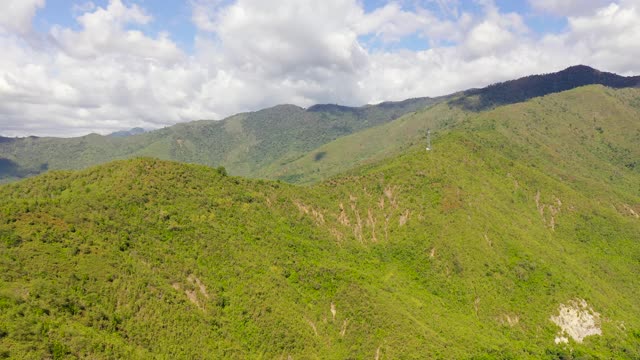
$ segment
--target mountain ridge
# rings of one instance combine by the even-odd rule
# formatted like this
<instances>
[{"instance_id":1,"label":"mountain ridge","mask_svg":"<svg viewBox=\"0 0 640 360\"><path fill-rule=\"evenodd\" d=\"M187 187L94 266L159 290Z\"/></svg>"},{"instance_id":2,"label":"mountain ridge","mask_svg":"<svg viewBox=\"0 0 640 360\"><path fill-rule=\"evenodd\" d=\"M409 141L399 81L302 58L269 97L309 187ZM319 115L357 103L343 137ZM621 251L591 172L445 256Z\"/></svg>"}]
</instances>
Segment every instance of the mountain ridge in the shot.
<instances>
[{"instance_id":1,"label":"mountain ridge","mask_svg":"<svg viewBox=\"0 0 640 360\"><path fill-rule=\"evenodd\" d=\"M492 107L520 102L533 98L564 91L577 87L596 84L614 88L640 87L640 76L621 76L614 73L600 71L585 65L574 65L558 72L528 76L517 79L494 84L478 89L471 89L464 92L465 96L449 101L454 105L460 106L467 110L474 111L482 111Z\"/></svg>"},{"instance_id":2,"label":"mountain ridge","mask_svg":"<svg viewBox=\"0 0 640 360\"><path fill-rule=\"evenodd\" d=\"M20 170L12 173L0 173L0 177L19 177L22 173L32 174L45 165L51 169L76 169L118 158L140 156L154 156L159 158L201 163L213 166L226 166L233 174L248 175L258 168L281 156L296 157L317 146L346 134L389 121L402 115L430 105L440 99L422 98L410 101L387 104L383 106L372 105L346 110L325 112L312 111L293 105L280 105L254 112L237 114L221 121L203 120L180 124L142 134L120 137L90 135L74 138L29 137L23 138L8 138L0 144L0 157L18 164Z\"/></svg>"},{"instance_id":3,"label":"mountain ridge","mask_svg":"<svg viewBox=\"0 0 640 360\"><path fill-rule=\"evenodd\" d=\"M0 181L9 181L39 173L47 169L77 169L115 159L143 156L150 156L162 159L198 163L216 167L224 165L231 174L256 177L264 177L294 182L316 180L327 176L292 173L291 168L301 161L312 156L316 161L324 158L326 152L320 148L340 139L343 143L357 138L359 133L403 119L406 132L427 130L409 118L426 108L443 103L466 112L485 111L500 105L515 103L588 84L601 83L615 87L637 86L640 77L624 77L580 65L555 73L531 76L436 98L417 98L353 108L332 104L317 104L305 109L295 105L279 105L254 112L241 113L220 121L203 120L180 124L142 134L123 137L103 137L95 135L67 139L30 137L17 139L3 138L0 142L0 156L7 165L0 168ZM432 119L430 127L435 132L451 126L465 117L448 109L443 109L444 119ZM393 152L394 143L390 149L385 145L373 150L381 154ZM372 151L359 151L360 156L372 156ZM389 129L396 137L400 135L398 129ZM415 133L401 135L416 139Z\"/></svg>"}]
</instances>

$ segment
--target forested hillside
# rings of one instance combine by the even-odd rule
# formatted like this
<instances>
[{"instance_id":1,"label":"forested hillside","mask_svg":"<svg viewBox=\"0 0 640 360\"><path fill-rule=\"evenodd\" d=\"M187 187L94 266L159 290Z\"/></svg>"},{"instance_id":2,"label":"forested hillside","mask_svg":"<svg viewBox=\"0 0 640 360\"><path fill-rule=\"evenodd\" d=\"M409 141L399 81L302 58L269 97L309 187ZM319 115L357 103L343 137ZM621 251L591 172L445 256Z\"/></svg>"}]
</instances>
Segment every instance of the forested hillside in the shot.
<instances>
[{"instance_id":1,"label":"forested hillside","mask_svg":"<svg viewBox=\"0 0 640 360\"><path fill-rule=\"evenodd\" d=\"M173 358L392 359L404 358L469 359L636 359L640 357L640 214L640 147L640 90L589 86L471 115L467 113L433 139L433 150L426 151L422 143L395 145L396 153L308 187L229 176L225 170L145 158L119 161L76 172L56 171L0 187L0 355L7 358ZM444 117L447 108L433 109Z\"/></svg>"},{"instance_id":2,"label":"forested hillside","mask_svg":"<svg viewBox=\"0 0 640 360\"><path fill-rule=\"evenodd\" d=\"M601 85L612 88L640 88L640 76L631 76L627 77L600 71L584 65L576 65L559 72L540 75L533 75L518 79L495 84L479 89L466 90L464 96L452 100L451 103L471 111L479 111L503 105L521 102L537 97L569 90L578 87L589 85Z\"/></svg>"}]
</instances>

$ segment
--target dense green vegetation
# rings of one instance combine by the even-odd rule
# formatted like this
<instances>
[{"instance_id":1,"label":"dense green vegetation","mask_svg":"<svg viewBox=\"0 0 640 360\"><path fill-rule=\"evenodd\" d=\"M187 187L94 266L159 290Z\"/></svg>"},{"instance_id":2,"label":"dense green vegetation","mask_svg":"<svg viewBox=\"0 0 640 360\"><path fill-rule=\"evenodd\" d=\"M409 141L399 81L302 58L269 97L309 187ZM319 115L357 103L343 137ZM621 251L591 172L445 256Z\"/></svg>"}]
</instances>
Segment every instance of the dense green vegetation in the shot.
<instances>
[{"instance_id":1,"label":"dense green vegetation","mask_svg":"<svg viewBox=\"0 0 640 360\"><path fill-rule=\"evenodd\" d=\"M222 121L198 121L177 125L146 133L139 129L103 136L93 134L76 138L43 138L33 137L14 139L0 137L0 182L33 175L51 169L79 169L113 160L143 156L216 166L223 166L235 175L254 176L262 168L275 162L290 161L323 144L342 136L384 123L448 98L413 98L399 102L390 102L356 108L333 105L316 105L306 109L291 105L282 105L255 112L236 115ZM3 167L1 162L7 162L11 167Z\"/></svg>"},{"instance_id":2,"label":"dense green vegetation","mask_svg":"<svg viewBox=\"0 0 640 360\"><path fill-rule=\"evenodd\" d=\"M292 161L277 161L261 169L256 175L263 178L276 179L291 183L305 184L314 183L358 166L374 162L397 155L410 148L419 144L426 147L426 131L430 128L436 134L442 134L453 128L469 117L475 115L445 103L442 103L401 117L389 123L367 129L350 135L344 136L321 146Z\"/></svg>"},{"instance_id":3,"label":"dense green vegetation","mask_svg":"<svg viewBox=\"0 0 640 360\"><path fill-rule=\"evenodd\" d=\"M463 92L465 96L450 100L451 104L459 106L470 111L484 110L498 106L526 101L533 98L564 91L583 86L596 84L614 88L627 88L640 87L640 76L627 77L607 72L602 72L584 65L570 67L560 72L541 75L534 75L501 83L494 84L481 89L474 89Z\"/></svg>"},{"instance_id":4,"label":"dense green vegetation","mask_svg":"<svg viewBox=\"0 0 640 360\"><path fill-rule=\"evenodd\" d=\"M225 170L146 158L119 161L77 172L56 171L0 187L0 358L227 358L358 359L362 358L563 359L640 359L640 218L640 147L640 89L613 90L593 85L473 115L443 106L434 108L440 118L451 110L457 125L438 134L429 153L419 141L381 160L314 185L302 187L284 183L227 176ZM584 299L599 315L600 334L558 345L553 341L561 329L549 319L573 299ZM430 122L427 111L415 115Z\"/></svg>"},{"instance_id":5,"label":"dense green vegetation","mask_svg":"<svg viewBox=\"0 0 640 360\"><path fill-rule=\"evenodd\" d=\"M637 151L640 147L631 145L640 141L640 137L627 128L613 128L606 135L602 124L616 124L629 127L636 119L636 114L627 109L636 109L640 104L636 96L637 90L610 92L601 87L586 87L573 92L568 92L559 97L562 101L534 99L527 104L501 108L498 112L499 118L506 117L513 118L513 123L517 124L520 138L527 138L525 131L546 131L557 122L564 123L572 128L557 128L558 133L551 134L558 140L553 149L560 147L565 152L562 156L571 157L571 161L584 161L585 158L571 154L577 146L582 146L587 139L587 133L600 141L592 144L603 152L607 152L615 158L616 163L632 169L637 167L640 155ZM417 144L426 145L425 136L427 129L431 129L436 137L448 133L451 129L458 130L460 124L478 117L477 113L466 111L451 103L441 103L414 113L406 115L394 121L337 139L310 151L307 155L288 163L275 163L259 171L258 176L297 183L313 183L357 166L373 162L396 155ZM612 114L607 113L615 110L623 119L611 119ZM529 150L534 153L541 150L532 146ZM519 110L522 106L526 107L528 114ZM495 123L496 119L487 119L487 123ZM621 142L625 146L624 150L619 149ZM526 142L520 146L528 147L530 144ZM633 133L623 135L627 130ZM603 90L608 96L602 96ZM519 127L527 125L525 130Z\"/></svg>"}]
</instances>

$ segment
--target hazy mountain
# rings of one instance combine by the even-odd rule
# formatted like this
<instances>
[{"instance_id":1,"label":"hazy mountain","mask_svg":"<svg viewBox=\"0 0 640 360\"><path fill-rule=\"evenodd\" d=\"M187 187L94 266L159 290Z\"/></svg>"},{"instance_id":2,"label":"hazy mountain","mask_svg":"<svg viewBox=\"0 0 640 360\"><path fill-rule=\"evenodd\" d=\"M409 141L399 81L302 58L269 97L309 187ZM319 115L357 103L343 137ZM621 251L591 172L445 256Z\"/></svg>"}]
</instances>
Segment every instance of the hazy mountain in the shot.
<instances>
[{"instance_id":1,"label":"hazy mountain","mask_svg":"<svg viewBox=\"0 0 640 360\"><path fill-rule=\"evenodd\" d=\"M149 159L119 161L76 172L56 171L0 187L0 354L6 358L242 358L343 359L349 358L522 359L640 359L640 261L640 171L636 161L640 158L640 89L615 90L599 86L590 86L469 115L434 138L431 152L420 143L405 147L392 156L307 187L227 176L220 169ZM447 106L432 110L446 118ZM415 115L430 122L429 110Z\"/></svg>"},{"instance_id":2,"label":"hazy mountain","mask_svg":"<svg viewBox=\"0 0 640 360\"><path fill-rule=\"evenodd\" d=\"M261 168L281 158L294 159L323 144L345 135L388 122L404 114L421 109L446 98L420 98L396 102L391 102L355 108L332 105L318 105L305 109L292 105L281 105L255 112L236 115L222 121L196 121L136 135L128 131L128 136L102 136L94 134L76 138L4 138L0 143L0 158L13 163L16 167L1 169L0 178L18 178L37 173L42 169L77 169L117 159L139 156L151 156L164 159L198 163L214 166L224 165L232 174L252 176Z\"/></svg>"},{"instance_id":3,"label":"hazy mountain","mask_svg":"<svg viewBox=\"0 0 640 360\"><path fill-rule=\"evenodd\" d=\"M125 137L129 136L142 134L146 132L146 130L142 128L138 127L136 127L129 130L125 130L113 132L114 133L109 134L109 136L114 137Z\"/></svg>"}]
</instances>

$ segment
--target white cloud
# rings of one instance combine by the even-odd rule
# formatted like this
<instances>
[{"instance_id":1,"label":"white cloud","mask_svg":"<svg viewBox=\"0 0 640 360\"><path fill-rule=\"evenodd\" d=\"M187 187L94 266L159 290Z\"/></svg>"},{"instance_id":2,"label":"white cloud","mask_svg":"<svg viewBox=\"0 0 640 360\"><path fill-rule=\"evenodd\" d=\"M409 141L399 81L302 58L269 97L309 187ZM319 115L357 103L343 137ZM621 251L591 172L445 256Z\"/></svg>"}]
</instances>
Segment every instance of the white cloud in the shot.
<instances>
[{"instance_id":1,"label":"white cloud","mask_svg":"<svg viewBox=\"0 0 640 360\"><path fill-rule=\"evenodd\" d=\"M517 47L518 43L522 43L526 38L528 30L521 16L514 13L502 14L492 1L483 1L485 12L484 19L471 28L464 36L463 48L466 50L465 54L468 59L474 59L489 56L494 56L506 53Z\"/></svg>"},{"instance_id":2,"label":"white cloud","mask_svg":"<svg viewBox=\"0 0 640 360\"><path fill-rule=\"evenodd\" d=\"M125 26L129 24L136 24L143 25L148 23L153 19L135 4L129 7L125 6L120 0L112 0L106 9L98 8L93 12L87 12L77 17L77 22L81 25L82 29L78 31L57 26L52 29L51 34L65 52L73 57L82 58L88 58L109 55L120 55L142 57L149 56L156 60L171 62L178 61L182 54L175 44L168 38L168 34L162 33L155 39L151 39L138 30L125 30Z\"/></svg>"},{"instance_id":3,"label":"white cloud","mask_svg":"<svg viewBox=\"0 0 640 360\"><path fill-rule=\"evenodd\" d=\"M372 34L378 39L386 43L401 41L404 37L415 34L422 38L431 46L437 46L444 42L461 40L464 34L473 23L471 14L465 13L457 15L458 11L445 6L446 1L439 1L444 15L439 17L433 12L418 6L414 11L404 10L399 2L392 2L369 13L360 12L354 28L359 35L367 35ZM450 14L456 14L453 20L448 18Z\"/></svg>"},{"instance_id":4,"label":"white cloud","mask_svg":"<svg viewBox=\"0 0 640 360\"><path fill-rule=\"evenodd\" d=\"M0 29L10 33L12 32L22 34L29 32L31 29L31 22L33 17L38 9L44 7L45 0L3 0L2 7L2 11L0 11Z\"/></svg>"},{"instance_id":5,"label":"white cloud","mask_svg":"<svg viewBox=\"0 0 640 360\"><path fill-rule=\"evenodd\" d=\"M570 16L591 15L599 8L615 1L611 0L529 0L530 5L535 9L545 12L560 16Z\"/></svg>"},{"instance_id":6,"label":"white cloud","mask_svg":"<svg viewBox=\"0 0 640 360\"><path fill-rule=\"evenodd\" d=\"M609 71L639 73L640 13L637 1L621 1L567 17L567 31L538 38L531 34L520 14L503 12L490 0L482 0L480 14L463 12L456 1L438 0L445 12L440 13L419 7L409 9L394 1L367 14L358 0L338 0L316 1L282 0L277 5L260 0L192 0L192 21L199 30L192 55L181 51L167 33L152 35L143 32L154 20L148 9L118 0L111 0L108 6L76 8L79 28L54 26L49 33L33 37L30 19L43 2L31 1L30 5L14 11L17 25L0 20L4 33L0 32L0 134L73 136L95 131L103 133L136 126L151 128L203 118L220 118L242 111L253 110L281 103L291 103L306 106L323 101L353 105L420 96L434 96L536 73L555 71L581 62ZM422 39L428 50L388 50L408 36ZM539 3L537 8L546 11L556 11Z\"/></svg>"},{"instance_id":7,"label":"white cloud","mask_svg":"<svg viewBox=\"0 0 640 360\"><path fill-rule=\"evenodd\" d=\"M566 46L572 48L571 52L580 56L584 61L599 67L612 69L619 72L627 74L637 73L639 69L638 62L640 54L640 4L634 1L630 1L619 4L611 4L598 10L594 15L569 17L568 22L570 31L554 38Z\"/></svg>"},{"instance_id":8,"label":"white cloud","mask_svg":"<svg viewBox=\"0 0 640 360\"><path fill-rule=\"evenodd\" d=\"M364 49L358 44L356 32L349 28L349 19L358 16L359 9L352 1L330 0L319 2L303 2L296 0L282 0L275 9L272 3L259 0L241 0L221 11L216 26L216 34L223 45L226 58L235 66L242 67L252 71L263 72L268 75L282 76L286 73L310 72L314 75L321 75L321 69L336 71L350 72L363 65L365 58Z\"/></svg>"},{"instance_id":9,"label":"white cloud","mask_svg":"<svg viewBox=\"0 0 640 360\"><path fill-rule=\"evenodd\" d=\"M64 136L79 135L94 131L106 132L130 126L157 127L214 113L190 102L204 78L199 66L193 66L182 52L164 33L152 38L139 31L125 28L131 24L148 24L153 18L136 5L126 6L119 0L112 0L107 8L96 8L77 17L81 30L53 27L49 37L43 37L46 44L15 36L0 36L0 46L5 51L0 62L0 133L22 135L32 133Z\"/></svg>"}]
</instances>

